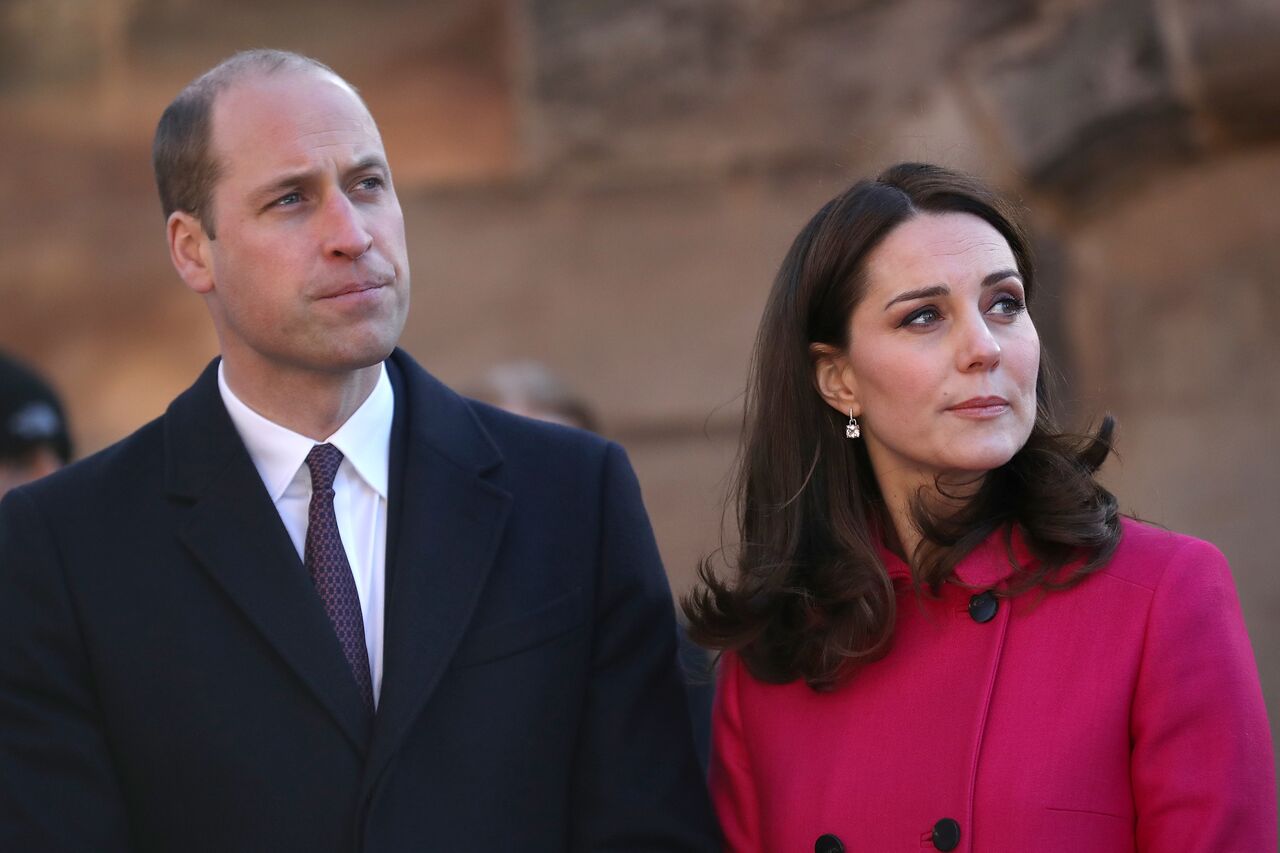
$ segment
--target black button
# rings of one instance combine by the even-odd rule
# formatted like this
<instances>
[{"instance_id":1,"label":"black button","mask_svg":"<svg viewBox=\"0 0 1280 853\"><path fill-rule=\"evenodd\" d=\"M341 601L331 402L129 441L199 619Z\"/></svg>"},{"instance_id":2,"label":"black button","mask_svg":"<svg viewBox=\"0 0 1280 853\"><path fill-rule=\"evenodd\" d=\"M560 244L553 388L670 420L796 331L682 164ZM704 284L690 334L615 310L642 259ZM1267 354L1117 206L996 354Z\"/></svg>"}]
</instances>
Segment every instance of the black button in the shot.
<instances>
[{"instance_id":1,"label":"black button","mask_svg":"<svg viewBox=\"0 0 1280 853\"><path fill-rule=\"evenodd\" d=\"M815 853L845 853L845 848L841 840L833 834L823 834L815 841Z\"/></svg>"},{"instance_id":2,"label":"black button","mask_svg":"<svg viewBox=\"0 0 1280 853\"><path fill-rule=\"evenodd\" d=\"M934 847L940 851L952 851L959 845L960 837L960 826L956 820L949 818L942 818L934 826L931 839Z\"/></svg>"},{"instance_id":3,"label":"black button","mask_svg":"<svg viewBox=\"0 0 1280 853\"><path fill-rule=\"evenodd\" d=\"M995 616L999 607L999 600L993 592L987 591L971 597L968 607L969 614L973 620L979 623L985 623L991 621Z\"/></svg>"}]
</instances>

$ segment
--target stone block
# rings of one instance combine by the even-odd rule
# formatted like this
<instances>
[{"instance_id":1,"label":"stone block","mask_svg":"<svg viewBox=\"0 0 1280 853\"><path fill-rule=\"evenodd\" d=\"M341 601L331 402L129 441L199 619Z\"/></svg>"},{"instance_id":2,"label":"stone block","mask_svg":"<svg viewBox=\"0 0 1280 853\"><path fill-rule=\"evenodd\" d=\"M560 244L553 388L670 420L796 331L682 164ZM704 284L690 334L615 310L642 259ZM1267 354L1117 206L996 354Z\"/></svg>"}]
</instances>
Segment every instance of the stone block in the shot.
<instances>
[{"instance_id":1,"label":"stone block","mask_svg":"<svg viewBox=\"0 0 1280 853\"><path fill-rule=\"evenodd\" d=\"M0 91L83 79L93 73L101 61L100 15L94 4L77 0L11 0L0 5ZM105 0L102 5L108 7L118 4Z\"/></svg>"},{"instance_id":2,"label":"stone block","mask_svg":"<svg viewBox=\"0 0 1280 853\"><path fill-rule=\"evenodd\" d=\"M536 162L545 169L593 175L714 173L805 162L813 168L858 165L866 147L922 89L943 75L972 44L1029 17L1033 1L937 3L920 0L893 2L810 0L794 3L735 0L584 3L573 0L549 0L529 4L530 104Z\"/></svg>"},{"instance_id":3,"label":"stone block","mask_svg":"<svg viewBox=\"0 0 1280 853\"><path fill-rule=\"evenodd\" d=\"M1200 108L1219 137L1251 139L1280 133L1280 4L1272 0L1166 0L1160 5L1172 35L1180 39L1189 84Z\"/></svg>"},{"instance_id":4,"label":"stone block","mask_svg":"<svg viewBox=\"0 0 1280 853\"><path fill-rule=\"evenodd\" d=\"M1115 183L1125 184L1137 172L1190 158L1194 149L1188 108L1174 83L1161 31L1147 0L1114 0L1076 8L1057 18L1047 18L1039 31L976 56L969 69L970 80L1001 134L1017 169L1034 185L1073 196ZM1141 156L1116 156L1119 151L1141 152Z\"/></svg>"}]
</instances>

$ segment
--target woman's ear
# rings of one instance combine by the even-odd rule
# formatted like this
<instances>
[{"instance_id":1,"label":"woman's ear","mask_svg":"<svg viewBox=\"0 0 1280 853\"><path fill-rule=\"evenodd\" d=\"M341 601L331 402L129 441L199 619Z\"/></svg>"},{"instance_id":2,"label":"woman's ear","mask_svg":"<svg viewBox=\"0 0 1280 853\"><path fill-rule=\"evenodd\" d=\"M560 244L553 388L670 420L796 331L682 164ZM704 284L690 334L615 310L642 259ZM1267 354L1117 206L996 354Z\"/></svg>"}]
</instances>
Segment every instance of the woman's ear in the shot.
<instances>
[{"instance_id":1,"label":"woman's ear","mask_svg":"<svg viewBox=\"0 0 1280 853\"><path fill-rule=\"evenodd\" d=\"M848 417L851 411L854 417L861 416L861 408L858 397L856 377L846 353L840 349L828 344L815 343L810 345L810 353L813 366L814 385L820 396L833 408Z\"/></svg>"},{"instance_id":2,"label":"woman's ear","mask_svg":"<svg viewBox=\"0 0 1280 853\"><path fill-rule=\"evenodd\" d=\"M167 235L171 259L175 268L190 289L201 294L207 294L213 289L214 281L211 255L209 251L209 241L200 219L185 211L176 211L169 215L167 223Z\"/></svg>"}]
</instances>

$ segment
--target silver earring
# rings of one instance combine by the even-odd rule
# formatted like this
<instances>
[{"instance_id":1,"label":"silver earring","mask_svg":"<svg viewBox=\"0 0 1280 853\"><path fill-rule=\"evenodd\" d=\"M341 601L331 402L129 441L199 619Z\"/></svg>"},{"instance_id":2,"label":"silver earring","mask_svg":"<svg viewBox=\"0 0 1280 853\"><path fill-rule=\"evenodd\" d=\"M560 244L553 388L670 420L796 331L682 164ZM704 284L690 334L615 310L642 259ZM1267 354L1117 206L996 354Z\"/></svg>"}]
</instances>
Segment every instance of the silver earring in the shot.
<instances>
[{"instance_id":1,"label":"silver earring","mask_svg":"<svg viewBox=\"0 0 1280 853\"><path fill-rule=\"evenodd\" d=\"M853 411L851 408L849 416L849 420L845 428L845 435L847 439L856 439L861 437L861 427L857 420L853 415Z\"/></svg>"}]
</instances>

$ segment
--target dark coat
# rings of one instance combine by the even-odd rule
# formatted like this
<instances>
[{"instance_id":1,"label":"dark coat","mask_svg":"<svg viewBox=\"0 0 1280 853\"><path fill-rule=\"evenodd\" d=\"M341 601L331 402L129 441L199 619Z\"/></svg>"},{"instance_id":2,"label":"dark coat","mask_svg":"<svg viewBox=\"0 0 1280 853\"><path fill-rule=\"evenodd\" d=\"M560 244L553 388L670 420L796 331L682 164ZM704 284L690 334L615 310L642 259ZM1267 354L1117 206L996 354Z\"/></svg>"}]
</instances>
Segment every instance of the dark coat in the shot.
<instances>
[{"instance_id":1,"label":"dark coat","mask_svg":"<svg viewBox=\"0 0 1280 853\"><path fill-rule=\"evenodd\" d=\"M678 670L671 600L635 478L621 449L587 433L535 422L462 399L397 350L388 363L397 397L391 456L383 683L376 718L368 719L326 614L218 394L215 364L158 419L116 445L55 475L9 494L0 506L0 850L187 853L479 851L714 850L717 836L696 760Z\"/></svg>"}]
</instances>

